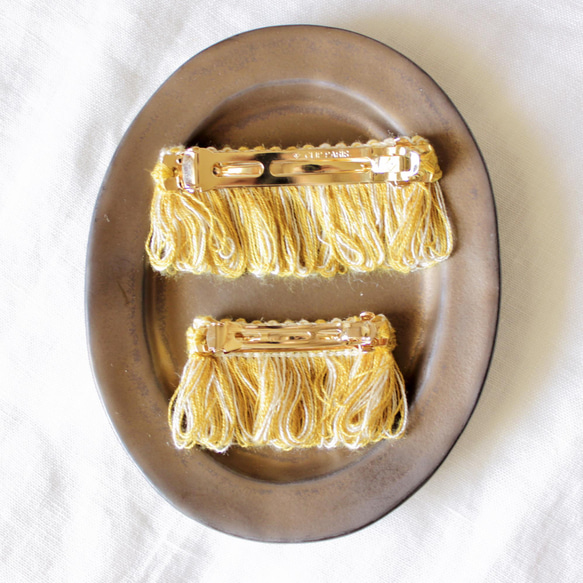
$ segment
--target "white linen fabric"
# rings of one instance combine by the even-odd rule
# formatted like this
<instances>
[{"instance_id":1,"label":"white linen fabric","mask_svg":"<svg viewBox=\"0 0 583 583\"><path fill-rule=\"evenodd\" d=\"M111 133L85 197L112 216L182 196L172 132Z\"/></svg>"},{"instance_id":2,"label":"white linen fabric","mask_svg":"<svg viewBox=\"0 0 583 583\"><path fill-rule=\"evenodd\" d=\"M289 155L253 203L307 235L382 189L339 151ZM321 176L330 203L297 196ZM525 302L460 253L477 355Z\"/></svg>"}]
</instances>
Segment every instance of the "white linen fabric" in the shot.
<instances>
[{"instance_id":1,"label":"white linen fabric","mask_svg":"<svg viewBox=\"0 0 583 583\"><path fill-rule=\"evenodd\" d=\"M191 1L117 0L15 0L0 7L0 153L3 170L0 176L0 457L0 582L380 581L515 582L580 581L583 576L583 277L583 156L583 4L577 0L542 1L414 0L285 0ZM303 544L267 544L242 540L217 532L183 516L154 491L118 441L100 402L91 373L85 339L84 292L85 253L93 208L106 168L122 135L147 99L180 64L209 45L246 30L276 24L318 24L349 29L372 37L402 52L429 73L454 101L476 137L490 172L498 210L503 282L501 313L496 350L481 400L465 432L443 465L422 489L394 512L361 531L334 540Z\"/></svg>"}]
</instances>

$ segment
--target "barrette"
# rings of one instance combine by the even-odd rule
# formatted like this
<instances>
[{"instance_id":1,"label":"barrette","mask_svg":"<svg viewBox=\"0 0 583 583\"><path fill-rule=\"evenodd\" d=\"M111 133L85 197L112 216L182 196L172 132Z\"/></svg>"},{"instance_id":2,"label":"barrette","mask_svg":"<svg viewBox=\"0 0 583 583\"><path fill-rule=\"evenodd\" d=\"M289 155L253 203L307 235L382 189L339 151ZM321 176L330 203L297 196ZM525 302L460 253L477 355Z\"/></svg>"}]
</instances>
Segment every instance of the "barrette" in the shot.
<instances>
[{"instance_id":1,"label":"barrette","mask_svg":"<svg viewBox=\"0 0 583 583\"><path fill-rule=\"evenodd\" d=\"M284 450L315 447L329 448L341 446L353 449L385 439L401 437L407 421L407 402L403 378L393 356L395 333L386 316L365 312L358 316L345 319L291 322L228 320L218 321L209 317L196 318L187 333L188 360L184 368L180 383L169 404L168 419L176 448L187 449L197 446L220 452L232 447L270 446Z\"/></svg>"},{"instance_id":2,"label":"barrette","mask_svg":"<svg viewBox=\"0 0 583 583\"><path fill-rule=\"evenodd\" d=\"M181 271L218 274L233 278L248 272L256 275L305 276L316 274L329 277L350 271L367 272L378 269L390 269L405 273L430 266L447 258L452 250L453 238L439 182L442 175L434 149L425 138L414 136L347 145L289 148L222 149L191 147L166 148L161 151L158 163L152 173L155 187L151 206L150 229L146 247L150 263L155 270L169 274Z\"/></svg>"}]
</instances>

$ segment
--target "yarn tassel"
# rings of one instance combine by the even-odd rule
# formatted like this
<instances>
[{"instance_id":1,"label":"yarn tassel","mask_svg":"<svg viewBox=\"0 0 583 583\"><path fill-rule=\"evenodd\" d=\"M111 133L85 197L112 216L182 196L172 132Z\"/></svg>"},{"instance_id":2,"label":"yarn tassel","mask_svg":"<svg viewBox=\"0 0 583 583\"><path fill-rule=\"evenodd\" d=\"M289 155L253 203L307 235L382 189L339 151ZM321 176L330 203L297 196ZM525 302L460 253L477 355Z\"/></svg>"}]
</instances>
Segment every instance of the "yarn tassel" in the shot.
<instances>
[{"instance_id":1,"label":"yarn tassel","mask_svg":"<svg viewBox=\"0 0 583 583\"><path fill-rule=\"evenodd\" d=\"M355 449L384 439L401 437L407 421L407 404L403 378L393 357L394 332L387 320L380 330L379 337L388 339L388 343L365 351L356 348L338 351L324 349L304 352L266 352L216 355L200 353L195 347L200 344L204 328L211 319L197 318L187 333L189 356L179 385L169 404L169 422L176 447L188 449L198 445L221 453L234 444L242 447L271 446L283 450L315 447L330 448L340 446Z\"/></svg>"},{"instance_id":2,"label":"yarn tassel","mask_svg":"<svg viewBox=\"0 0 583 583\"><path fill-rule=\"evenodd\" d=\"M166 190L165 182L173 173L161 160L152 173L155 187L150 216L151 227L146 248L152 268L170 275L180 270L197 274L210 273L235 278L249 272L260 276L270 274L301 277L316 274L329 277L349 271L368 272L378 269L393 270L404 273L431 266L451 255L453 239L441 189L437 180L442 176L432 146L420 136L409 139L399 137L398 144L414 147L421 153L421 173L429 178L423 181L296 186L292 185L221 188L205 191Z\"/></svg>"}]
</instances>

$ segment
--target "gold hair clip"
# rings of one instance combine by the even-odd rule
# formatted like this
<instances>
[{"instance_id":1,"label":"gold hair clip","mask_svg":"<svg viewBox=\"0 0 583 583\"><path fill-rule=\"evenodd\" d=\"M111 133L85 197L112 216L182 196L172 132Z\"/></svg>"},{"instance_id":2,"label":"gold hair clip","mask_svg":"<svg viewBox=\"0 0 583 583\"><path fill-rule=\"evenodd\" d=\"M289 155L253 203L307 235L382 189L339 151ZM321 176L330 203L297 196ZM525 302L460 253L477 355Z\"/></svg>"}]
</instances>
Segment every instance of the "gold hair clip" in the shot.
<instances>
[{"instance_id":1,"label":"gold hair clip","mask_svg":"<svg viewBox=\"0 0 583 583\"><path fill-rule=\"evenodd\" d=\"M247 272L258 275L303 276L318 274L328 277L349 271L366 272L378 269L391 269L405 273L430 266L448 257L452 250L453 240L439 181L441 173L433 147L424 138L413 136L361 144L281 149L264 149L165 148L161 151L159 162L152 173L155 185L151 209L151 228L146 247L152 268L168 274L183 271L237 277Z\"/></svg>"},{"instance_id":2,"label":"gold hair clip","mask_svg":"<svg viewBox=\"0 0 583 583\"><path fill-rule=\"evenodd\" d=\"M195 352L202 353L223 354L253 352L296 352L320 350L344 350L357 348L361 351L368 351L378 346L388 344L389 338L378 336L378 327L385 323L385 316L376 316L369 312L363 312L358 319L329 322L299 323L294 322L274 323L250 323L234 321L208 322L204 339L199 343L193 342L192 347Z\"/></svg>"},{"instance_id":3,"label":"gold hair clip","mask_svg":"<svg viewBox=\"0 0 583 583\"><path fill-rule=\"evenodd\" d=\"M194 147L183 149L172 149L162 152L162 163L170 169L172 176L163 181L166 190L185 190L192 193L220 188L293 185L320 185L389 182L431 182L440 178L441 173L436 166L421 168L421 153L410 146L372 143L364 146L306 148L289 150L273 149L268 150L218 151L206 148Z\"/></svg>"},{"instance_id":4,"label":"gold hair clip","mask_svg":"<svg viewBox=\"0 0 583 583\"><path fill-rule=\"evenodd\" d=\"M188 357L180 383L169 405L169 421L175 445L179 448L203 447L220 452L234 445L245 447L269 445L281 449L342 446L356 448L388 438L398 438L404 433L407 419L407 404L403 379L392 353L395 345L394 330L385 316L364 312L359 316L341 320L306 322L253 322L196 318L187 333Z\"/></svg>"}]
</instances>

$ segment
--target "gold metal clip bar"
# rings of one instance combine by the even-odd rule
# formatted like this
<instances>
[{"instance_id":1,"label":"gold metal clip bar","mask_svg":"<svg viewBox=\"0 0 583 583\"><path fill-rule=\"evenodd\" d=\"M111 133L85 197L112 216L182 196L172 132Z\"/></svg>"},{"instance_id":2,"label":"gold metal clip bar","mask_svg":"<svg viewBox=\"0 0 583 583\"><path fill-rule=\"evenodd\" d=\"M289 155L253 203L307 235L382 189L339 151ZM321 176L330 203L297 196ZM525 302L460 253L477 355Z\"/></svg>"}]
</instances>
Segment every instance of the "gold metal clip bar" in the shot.
<instances>
[{"instance_id":1,"label":"gold metal clip bar","mask_svg":"<svg viewBox=\"0 0 583 583\"><path fill-rule=\"evenodd\" d=\"M196 352L219 354L251 352L273 352L358 349L362 351L372 350L376 346L386 345L390 339L379 336L379 328L386 320L386 316L364 312L358 317L345 320L321 323L301 323L287 322L279 324L265 323L243 323L232 321L208 322L204 341L192 347Z\"/></svg>"},{"instance_id":2,"label":"gold metal clip bar","mask_svg":"<svg viewBox=\"0 0 583 583\"><path fill-rule=\"evenodd\" d=\"M410 145L399 145L399 139L356 146L311 147L285 150L235 150L217 151L213 149L194 147L178 152L169 150L163 157L164 164L172 169L173 176L166 181L167 190L181 189L191 192L233 187L292 185L318 185L387 182L430 181L434 178L421 170L421 158L423 154Z\"/></svg>"}]
</instances>

